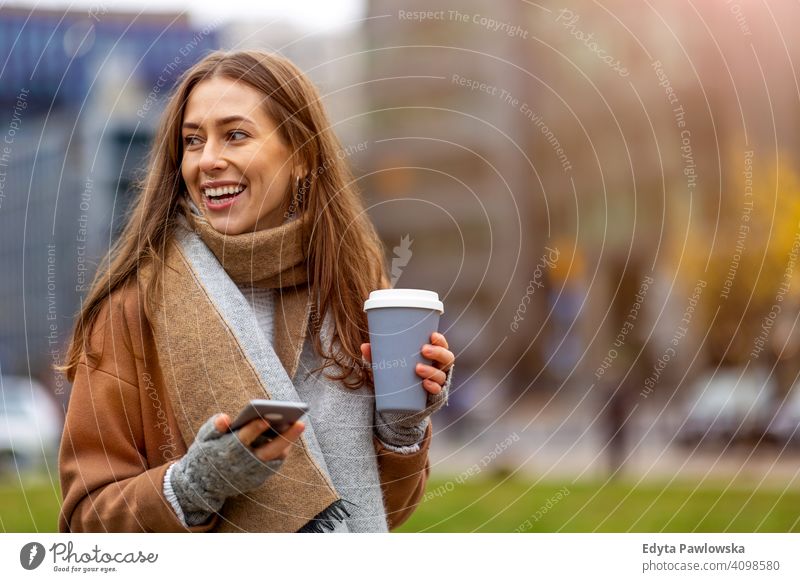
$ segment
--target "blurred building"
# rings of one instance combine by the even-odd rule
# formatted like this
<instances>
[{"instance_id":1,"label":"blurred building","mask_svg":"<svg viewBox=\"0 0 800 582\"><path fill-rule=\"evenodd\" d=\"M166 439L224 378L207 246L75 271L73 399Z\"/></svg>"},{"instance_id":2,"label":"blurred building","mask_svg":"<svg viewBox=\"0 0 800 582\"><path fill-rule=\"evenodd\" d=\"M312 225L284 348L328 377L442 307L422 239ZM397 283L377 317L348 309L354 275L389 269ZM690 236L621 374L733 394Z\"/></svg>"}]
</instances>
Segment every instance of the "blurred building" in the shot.
<instances>
[{"instance_id":1,"label":"blurred building","mask_svg":"<svg viewBox=\"0 0 800 582\"><path fill-rule=\"evenodd\" d=\"M744 2L685 4L664 0L653 2L573 0L557 7L528 3L396 3L372 0L365 20L370 130L368 185L372 214L398 267L398 285L430 287L446 296L446 323L463 365L473 370L488 364L513 389L522 390L538 379L556 387L566 380L582 392L591 388L596 370L620 333L619 322L608 316L630 264L641 266L641 276L655 279L636 326L659 357L674 336L698 281L708 282L691 326L664 377L658 397L667 400L681 381L736 351L747 357L757 330L775 298L792 237L769 229L794 211L800 115L795 66L800 45L787 29L797 16L797 3L782 1L767 6ZM763 218L744 242L753 260L732 282L742 300L720 313L721 333L704 338L708 323L725 299L719 294L730 265L737 261L737 232L743 215L745 158L749 151L760 165L756 210ZM548 248L560 250L558 267L536 269ZM517 331L509 328L523 305L525 311ZM545 285L530 296L525 290L533 280Z\"/></svg>"},{"instance_id":2,"label":"blurred building","mask_svg":"<svg viewBox=\"0 0 800 582\"><path fill-rule=\"evenodd\" d=\"M132 181L138 177L163 99L180 73L217 45L214 26L196 27L182 14L115 14L100 6L84 11L52 11L3 8L0 12L0 47L6 58L1 72L0 109L5 113L0 132L0 255L6 276L0 277L0 370L4 374L37 375L65 399L68 391L63 379L53 376L49 366L60 357L82 297L86 294L98 262L118 232L132 193Z\"/></svg>"},{"instance_id":3,"label":"blurred building","mask_svg":"<svg viewBox=\"0 0 800 582\"><path fill-rule=\"evenodd\" d=\"M546 310L546 295L538 289L525 293L552 233L536 162L535 124L520 111L523 102L534 110L540 89L535 82L535 61L530 57L526 11L519 3L487 4L475 1L454 3L411 1L401 5L383 0L372 0L365 24L368 41L368 80L370 135L366 188L372 214L388 250L396 286L436 289L446 304L442 327L459 356L459 382L479 392L476 402L491 392L496 403L531 386L541 368L539 335ZM517 28L513 34L494 31L484 20L488 17ZM510 327L517 313L522 319L516 329ZM547 286L547 272L541 272L540 282Z\"/></svg>"}]
</instances>

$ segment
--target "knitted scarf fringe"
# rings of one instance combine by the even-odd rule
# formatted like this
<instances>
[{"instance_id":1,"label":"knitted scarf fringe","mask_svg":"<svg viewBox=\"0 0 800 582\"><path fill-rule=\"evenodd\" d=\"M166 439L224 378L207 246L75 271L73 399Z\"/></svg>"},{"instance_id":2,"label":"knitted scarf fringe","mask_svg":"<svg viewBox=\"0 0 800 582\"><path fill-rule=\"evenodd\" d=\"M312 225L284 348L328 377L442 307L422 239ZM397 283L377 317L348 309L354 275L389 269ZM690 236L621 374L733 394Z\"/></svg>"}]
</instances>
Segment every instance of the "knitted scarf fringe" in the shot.
<instances>
[{"instance_id":1,"label":"knitted scarf fringe","mask_svg":"<svg viewBox=\"0 0 800 582\"><path fill-rule=\"evenodd\" d=\"M342 499L338 499L327 508L321 512L300 529L297 533L323 533L334 530L337 522L342 522L346 518L351 516L344 504L357 505Z\"/></svg>"}]
</instances>

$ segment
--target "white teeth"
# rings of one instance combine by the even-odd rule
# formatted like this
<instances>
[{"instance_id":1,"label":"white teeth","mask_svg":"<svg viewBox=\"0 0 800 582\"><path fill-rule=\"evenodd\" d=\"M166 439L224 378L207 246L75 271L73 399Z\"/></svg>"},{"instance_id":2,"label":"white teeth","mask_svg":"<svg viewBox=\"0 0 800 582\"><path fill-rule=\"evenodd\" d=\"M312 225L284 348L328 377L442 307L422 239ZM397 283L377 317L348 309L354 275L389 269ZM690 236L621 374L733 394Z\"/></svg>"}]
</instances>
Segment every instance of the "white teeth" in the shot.
<instances>
[{"instance_id":1,"label":"white teeth","mask_svg":"<svg viewBox=\"0 0 800 582\"><path fill-rule=\"evenodd\" d=\"M215 188L207 189L204 190L204 195L208 197L217 197L228 194L234 194L239 193L244 190L245 186L240 185L231 186L227 186Z\"/></svg>"}]
</instances>

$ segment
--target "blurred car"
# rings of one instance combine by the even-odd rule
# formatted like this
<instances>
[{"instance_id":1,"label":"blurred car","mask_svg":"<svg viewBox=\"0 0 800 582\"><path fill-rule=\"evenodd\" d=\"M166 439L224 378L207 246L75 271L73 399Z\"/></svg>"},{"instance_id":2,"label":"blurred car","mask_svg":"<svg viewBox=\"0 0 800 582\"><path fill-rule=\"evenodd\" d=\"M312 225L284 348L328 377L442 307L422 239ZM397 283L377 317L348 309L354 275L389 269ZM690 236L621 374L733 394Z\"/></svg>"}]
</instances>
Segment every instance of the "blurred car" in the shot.
<instances>
[{"instance_id":1,"label":"blurred car","mask_svg":"<svg viewBox=\"0 0 800 582\"><path fill-rule=\"evenodd\" d=\"M797 382L792 388L788 395L779 408L768 428L768 436L780 443L800 444L800 382Z\"/></svg>"},{"instance_id":2,"label":"blurred car","mask_svg":"<svg viewBox=\"0 0 800 582\"><path fill-rule=\"evenodd\" d=\"M761 368L749 369L730 368L715 371L700 377L690 388L689 395L682 408L681 423L677 437L680 442L691 444L703 441L715 441L727 443L733 440L758 439L763 435L773 416L773 400L776 389L775 382L767 370Z\"/></svg>"},{"instance_id":3,"label":"blurred car","mask_svg":"<svg viewBox=\"0 0 800 582\"><path fill-rule=\"evenodd\" d=\"M23 468L43 461L45 457L54 457L57 451L63 425L63 415L44 387L36 381L26 377L2 376L0 380L0 467L11 468Z\"/></svg>"}]
</instances>

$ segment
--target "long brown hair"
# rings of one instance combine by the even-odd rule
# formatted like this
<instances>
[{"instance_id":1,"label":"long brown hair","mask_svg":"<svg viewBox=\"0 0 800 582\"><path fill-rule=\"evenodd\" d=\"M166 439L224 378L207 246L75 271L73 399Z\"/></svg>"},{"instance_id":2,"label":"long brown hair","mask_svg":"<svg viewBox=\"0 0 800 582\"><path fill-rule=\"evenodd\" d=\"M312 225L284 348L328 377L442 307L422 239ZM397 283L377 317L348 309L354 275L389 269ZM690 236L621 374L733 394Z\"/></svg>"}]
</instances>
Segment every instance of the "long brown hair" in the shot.
<instances>
[{"instance_id":1,"label":"long brown hair","mask_svg":"<svg viewBox=\"0 0 800 582\"><path fill-rule=\"evenodd\" d=\"M281 56L258 51L218 52L210 54L184 73L175 88L163 114L148 160L148 169L124 229L98 270L90 291L79 312L64 364L58 367L72 382L82 354L88 347L87 338L107 298L135 278L140 266L148 261L154 261L153 277L145 295L145 311L149 313L159 289L161 268L167 244L173 235L179 214L184 211L183 194L181 129L185 107L190 93L199 82L215 77L224 77L248 84L264 94L264 108L279 127L281 136L295 154L299 166L307 169L297 212L310 212L308 239L308 275L311 294L315 301L310 328L316 352L324 358L324 368L336 363L341 370L325 374L355 389L369 380L368 369L361 364L360 344L368 339L363 303L371 290L386 285L386 273L381 243L365 212L338 140L331 128L317 89L297 67ZM327 354L321 344L318 327L329 312L332 318L333 331L331 351Z\"/></svg>"}]
</instances>

